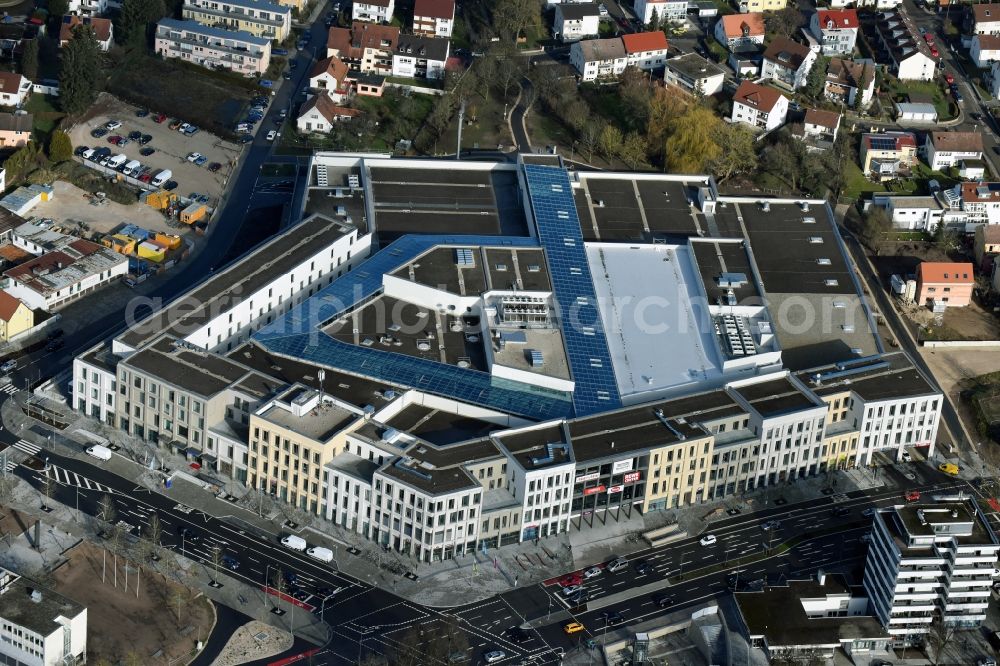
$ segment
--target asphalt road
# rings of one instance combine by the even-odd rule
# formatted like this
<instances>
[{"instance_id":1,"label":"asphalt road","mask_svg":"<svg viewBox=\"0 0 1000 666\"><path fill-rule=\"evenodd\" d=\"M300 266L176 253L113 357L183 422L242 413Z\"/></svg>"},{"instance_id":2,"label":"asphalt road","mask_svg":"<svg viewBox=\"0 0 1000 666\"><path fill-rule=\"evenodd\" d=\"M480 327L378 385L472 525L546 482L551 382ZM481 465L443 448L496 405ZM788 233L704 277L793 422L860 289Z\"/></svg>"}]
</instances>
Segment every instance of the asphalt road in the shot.
<instances>
[{"instance_id":1,"label":"asphalt road","mask_svg":"<svg viewBox=\"0 0 1000 666\"><path fill-rule=\"evenodd\" d=\"M711 524L716 544L702 547L697 536L634 554L628 569L613 574L605 570L583 583L591 598L580 607L571 607L558 584L524 586L481 602L444 609L424 607L341 572L338 565L353 554L337 551L334 563L326 564L281 546L276 535L264 535L208 516L92 464L43 451L33 459L33 468L21 465L15 473L40 488L45 475L56 481L53 499L87 515L100 516L102 497L110 496L117 519L133 537L145 532L154 512L162 525L161 546L200 563L206 583L221 575L235 578L257 588L241 609L249 613L260 604L287 608L291 599L279 600L272 592L280 577L289 592L329 624L331 641L316 658L319 663L356 663L359 655L370 651L389 653L411 627L432 627L449 616L456 617L471 646L470 662L480 664L483 653L500 648L512 659L533 656L541 663L556 662L560 653L580 648L585 638L603 639L603 613L620 613L629 625L701 603L727 591L726 576L735 569L735 558L758 553L794 537L818 534L790 551L741 568L739 575L746 581L803 576L819 567L854 563L864 556L860 536L867 528L863 509L900 500L898 490L836 494L789 506L773 506L781 496L776 488L770 509L750 514L739 514ZM911 483L925 492L967 486L926 466L910 465L918 473ZM235 563L232 569L223 564L215 573L212 553L217 549ZM514 641L507 633L514 625L529 627L525 642ZM586 630L569 637L562 628L569 621L581 622ZM662 609L653 602L656 594L670 595L672 606ZM652 571L640 575L634 568L639 560L647 562ZM723 569L708 575L697 574L697 570L721 564ZM779 520L777 529L762 531L761 522ZM8 431L0 431L0 440L12 444L17 440ZM423 642L440 640L440 632L430 631ZM842 515L833 515L836 507L843 507ZM609 636L624 628L609 628Z\"/></svg>"}]
</instances>

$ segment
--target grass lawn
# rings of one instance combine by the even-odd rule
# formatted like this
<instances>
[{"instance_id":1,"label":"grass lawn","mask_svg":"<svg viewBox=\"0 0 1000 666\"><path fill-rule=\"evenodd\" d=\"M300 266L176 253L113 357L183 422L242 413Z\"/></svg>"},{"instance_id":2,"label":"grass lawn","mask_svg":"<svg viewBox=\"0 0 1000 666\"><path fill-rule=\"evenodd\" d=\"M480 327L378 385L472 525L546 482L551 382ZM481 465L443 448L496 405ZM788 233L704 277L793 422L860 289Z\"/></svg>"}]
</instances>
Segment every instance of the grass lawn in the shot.
<instances>
[{"instance_id":1,"label":"grass lawn","mask_svg":"<svg viewBox=\"0 0 1000 666\"><path fill-rule=\"evenodd\" d=\"M504 104L498 92L491 90L487 101L477 94L467 101L465 119L466 123L462 133L462 146L463 150L476 149L494 149L500 144L511 145L512 141L504 115ZM456 146L458 117L457 112L450 124L438 141L438 152L454 152ZM507 107L508 111L513 107L513 102L516 97L516 90L512 89Z\"/></svg>"},{"instance_id":2,"label":"grass lawn","mask_svg":"<svg viewBox=\"0 0 1000 666\"><path fill-rule=\"evenodd\" d=\"M385 78L386 82L403 85L420 87L425 88L443 89L444 83L442 79L436 79L414 78L405 77L387 76Z\"/></svg>"},{"instance_id":3,"label":"grass lawn","mask_svg":"<svg viewBox=\"0 0 1000 666\"><path fill-rule=\"evenodd\" d=\"M866 178L858 165L851 160L847 160L845 167L845 184L843 196L852 199L858 199L863 193L879 192L883 192L887 191L885 186L880 183L873 182Z\"/></svg>"},{"instance_id":4,"label":"grass lawn","mask_svg":"<svg viewBox=\"0 0 1000 666\"><path fill-rule=\"evenodd\" d=\"M33 129L39 139L46 140L51 133L58 125L65 113L57 110L54 104L55 98L41 94L33 94L23 108L33 115Z\"/></svg>"},{"instance_id":5,"label":"grass lawn","mask_svg":"<svg viewBox=\"0 0 1000 666\"><path fill-rule=\"evenodd\" d=\"M556 145L564 148L572 146L574 138L573 133L557 119L549 114L534 111L527 116L527 130L529 138L533 147L537 148L549 145Z\"/></svg>"},{"instance_id":6,"label":"grass lawn","mask_svg":"<svg viewBox=\"0 0 1000 666\"><path fill-rule=\"evenodd\" d=\"M940 82L936 81L923 82L911 81L905 82L894 79L886 79L886 85L890 88L893 102L903 102L927 98L934 105L940 121L953 119L957 114L957 108L952 99Z\"/></svg>"}]
</instances>

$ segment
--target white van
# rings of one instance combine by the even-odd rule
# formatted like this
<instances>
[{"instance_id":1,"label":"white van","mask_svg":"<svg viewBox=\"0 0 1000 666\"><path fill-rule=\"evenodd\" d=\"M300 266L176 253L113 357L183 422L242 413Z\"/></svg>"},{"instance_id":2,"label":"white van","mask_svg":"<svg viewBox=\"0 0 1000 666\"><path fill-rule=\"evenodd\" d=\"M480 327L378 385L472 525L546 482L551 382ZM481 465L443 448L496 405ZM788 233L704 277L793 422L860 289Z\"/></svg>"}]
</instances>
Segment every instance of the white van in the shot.
<instances>
[{"instance_id":1,"label":"white van","mask_svg":"<svg viewBox=\"0 0 1000 666\"><path fill-rule=\"evenodd\" d=\"M169 169L165 169L158 173L155 177L151 179L150 184L154 187L158 187L162 185L168 181L171 177L172 173Z\"/></svg>"},{"instance_id":2,"label":"white van","mask_svg":"<svg viewBox=\"0 0 1000 666\"><path fill-rule=\"evenodd\" d=\"M107 166L116 170L128 160L127 156L123 154L118 154L110 158L108 162Z\"/></svg>"},{"instance_id":3,"label":"white van","mask_svg":"<svg viewBox=\"0 0 1000 666\"><path fill-rule=\"evenodd\" d=\"M137 172L140 167L141 167L141 163L137 160L131 160L124 165L121 170L122 173L127 176L132 175Z\"/></svg>"},{"instance_id":4,"label":"white van","mask_svg":"<svg viewBox=\"0 0 1000 666\"><path fill-rule=\"evenodd\" d=\"M306 554L313 558L326 563L332 562L333 558L333 552L329 549L321 547L312 547L307 550Z\"/></svg>"},{"instance_id":5,"label":"white van","mask_svg":"<svg viewBox=\"0 0 1000 666\"><path fill-rule=\"evenodd\" d=\"M307 542L300 537L293 535L289 535L281 538L281 543L288 548L298 551L305 551L307 547Z\"/></svg>"},{"instance_id":6,"label":"white van","mask_svg":"<svg viewBox=\"0 0 1000 666\"><path fill-rule=\"evenodd\" d=\"M86 449L87 454L104 461L108 461L112 458L112 453L110 449L101 445L94 445Z\"/></svg>"},{"instance_id":7,"label":"white van","mask_svg":"<svg viewBox=\"0 0 1000 666\"><path fill-rule=\"evenodd\" d=\"M89 160L92 158L96 151L94 148L87 148L81 155L82 159Z\"/></svg>"}]
</instances>

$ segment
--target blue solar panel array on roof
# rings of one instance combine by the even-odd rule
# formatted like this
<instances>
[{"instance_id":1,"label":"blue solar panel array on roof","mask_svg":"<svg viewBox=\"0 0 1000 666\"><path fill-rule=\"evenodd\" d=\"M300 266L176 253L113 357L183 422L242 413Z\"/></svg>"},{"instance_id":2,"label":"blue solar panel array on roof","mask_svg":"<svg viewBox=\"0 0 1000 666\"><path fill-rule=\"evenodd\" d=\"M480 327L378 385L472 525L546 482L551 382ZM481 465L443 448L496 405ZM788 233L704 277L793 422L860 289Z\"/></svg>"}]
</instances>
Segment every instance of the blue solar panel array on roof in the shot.
<instances>
[{"instance_id":1,"label":"blue solar panel array on roof","mask_svg":"<svg viewBox=\"0 0 1000 666\"><path fill-rule=\"evenodd\" d=\"M567 172L562 168L524 163L523 168L530 201L540 240L547 257L551 281L561 315L562 329L574 383L573 399L576 415L581 416L620 407L621 401L600 315L570 181Z\"/></svg>"},{"instance_id":2,"label":"blue solar panel array on roof","mask_svg":"<svg viewBox=\"0 0 1000 666\"><path fill-rule=\"evenodd\" d=\"M390 273L433 247L440 245L537 247L537 240L530 238L483 236L431 236L409 235L401 238L255 334L253 339L273 353L445 396L538 420L571 416L572 404L567 394L494 377L487 373L381 350L353 345L332 339L320 330L320 326L381 290L383 274Z\"/></svg>"}]
</instances>

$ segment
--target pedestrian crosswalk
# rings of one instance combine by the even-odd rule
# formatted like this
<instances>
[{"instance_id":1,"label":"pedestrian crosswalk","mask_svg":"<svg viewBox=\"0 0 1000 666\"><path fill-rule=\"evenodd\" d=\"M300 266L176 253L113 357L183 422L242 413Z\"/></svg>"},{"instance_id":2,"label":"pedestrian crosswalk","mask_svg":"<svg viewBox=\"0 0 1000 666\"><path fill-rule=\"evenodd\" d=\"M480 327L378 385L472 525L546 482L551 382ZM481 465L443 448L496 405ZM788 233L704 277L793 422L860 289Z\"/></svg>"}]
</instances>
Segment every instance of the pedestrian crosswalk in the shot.
<instances>
[{"instance_id":1,"label":"pedestrian crosswalk","mask_svg":"<svg viewBox=\"0 0 1000 666\"><path fill-rule=\"evenodd\" d=\"M12 394L16 393L18 389L12 384L7 384L0 387L0 393Z\"/></svg>"},{"instance_id":2,"label":"pedestrian crosswalk","mask_svg":"<svg viewBox=\"0 0 1000 666\"><path fill-rule=\"evenodd\" d=\"M12 445L14 448L32 456L36 455L41 450L41 446L25 440L21 439Z\"/></svg>"},{"instance_id":3,"label":"pedestrian crosswalk","mask_svg":"<svg viewBox=\"0 0 1000 666\"><path fill-rule=\"evenodd\" d=\"M79 475L75 472L60 467L55 465L50 465L47 474L56 481L62 484L88 490L93 490L104 493L112 493L112 488L85 477Z\"/></svg>"}]
</instances>

